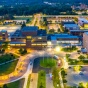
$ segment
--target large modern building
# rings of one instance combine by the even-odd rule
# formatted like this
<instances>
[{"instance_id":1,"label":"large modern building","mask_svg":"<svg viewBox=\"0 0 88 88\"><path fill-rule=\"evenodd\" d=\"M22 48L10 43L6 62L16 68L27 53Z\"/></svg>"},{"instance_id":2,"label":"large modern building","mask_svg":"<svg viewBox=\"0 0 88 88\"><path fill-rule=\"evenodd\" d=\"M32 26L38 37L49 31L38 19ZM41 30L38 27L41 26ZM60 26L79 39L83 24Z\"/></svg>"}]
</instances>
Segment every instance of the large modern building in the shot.
<instances>
[{"instance_id":1,"label":"large modern building","mask_svg":"<svg viewBox=\"0 0 88 88\"><path fill-rule=\"evenodd\" d=\"M31 27L28 26L26 27L25 27L20 30L16 30L14 34L11 36L11 40L10 45L14 47L20 47L31 48L29 47L34 48L42 48L42 47L47 45L47 41L46 30L39 30L38 27L34 26L29 26Z\"/></svg>"},{"instance_id":2,"label":"large modern building","mask_svg":"<svg viewBox=\"0 0 88 88\"><path fill-rule=\"evenodd\" d=\"M71 23L67 22L69 23L64 23L63 25L66 30L79 30L80 29L78 25L74 23Z\"/></svg>"},{"instance_id":3,"label":"large modern building","mask_svg":"<svg viewBox=\"0 0 88 88\"><path fill-rule=\"evenodd\" d=\"M54 35L49 35L48 38L48 42L51 42L51 45L66 44L73 45L78 45L79 43L79 37L68 34L52 34Z\"/></svg>"},{"instance_id":4,"label":"large modern building","mask_svg":"<svg viewBox=\"0 0 88 88\"><path fill-rule=\"evenodd\" d=\"M88 32L88 30L69 30L69 33L75 36L83 36L83 33Z\"/></svg>"},{"instance_id":5,"label":"large modern building","mask_svg":"<svg viewBox=\"0 0 88 88\"><path fill-rule=\"evenodd\" d=\"M87 52L88 54L88 32L85 32L83 35L83 49L84 47Z\"/></svg>"}]
</instances>

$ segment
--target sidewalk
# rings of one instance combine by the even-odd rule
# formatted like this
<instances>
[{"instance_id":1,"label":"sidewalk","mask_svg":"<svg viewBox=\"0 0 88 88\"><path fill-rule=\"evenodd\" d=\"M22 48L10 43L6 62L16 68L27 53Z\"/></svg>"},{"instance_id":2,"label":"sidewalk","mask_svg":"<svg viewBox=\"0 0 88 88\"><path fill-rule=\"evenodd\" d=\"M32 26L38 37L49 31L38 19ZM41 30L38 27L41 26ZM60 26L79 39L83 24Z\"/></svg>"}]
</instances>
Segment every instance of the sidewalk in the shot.
<instances>
[{"instance_id":1,"label":"sidewalk","mask_svg":"<svg viewBox=\"0 0 88 88\"><path fill-rule=\"evenodd\" d=\"M50 80L49 74L46 74L46 88L54 88L53 84L53 80L51 78Z\"/></svg>"},{"instance_id":2,"label":"sidewalk","mask_svg":"<svg viewBox=\"0 0 88 88\"><path fill-rule=\"evenodd\" d=\"M32 73L31 77L32 81L30 83L30 87L28 88L37 88L38 77L38 73Z\"/></svg>"}]
</instances>

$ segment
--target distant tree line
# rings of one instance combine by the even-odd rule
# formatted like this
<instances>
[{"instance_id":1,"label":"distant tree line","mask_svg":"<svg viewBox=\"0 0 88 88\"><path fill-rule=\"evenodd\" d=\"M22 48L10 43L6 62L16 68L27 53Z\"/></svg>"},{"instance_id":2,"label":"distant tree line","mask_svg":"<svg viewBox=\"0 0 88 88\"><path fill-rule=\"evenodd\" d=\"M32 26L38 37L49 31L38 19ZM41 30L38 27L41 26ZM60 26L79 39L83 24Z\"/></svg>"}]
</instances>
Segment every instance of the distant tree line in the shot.
<instances>
[{"instance_id":1,"label":"distant tree line","mask_svg":"<svg viewBox=\"0 0 88 88\"><path fill-rule=\"evenodd\" d=\"M12 8L10 7L9 6L0 8L0 13L1 11L0 15L2 15L0 16L9 14L14 15L33 15L33 14L42 12L43 14L52 15L60 15L61 13L59 12L66 12L66 14L68 14L72 15L70 14L74 15L77 13L72 12L71 6L67 5L58 5L54 6L48 5L34 5L32 6L17 6Z\"/></svg>"}]
</instances>

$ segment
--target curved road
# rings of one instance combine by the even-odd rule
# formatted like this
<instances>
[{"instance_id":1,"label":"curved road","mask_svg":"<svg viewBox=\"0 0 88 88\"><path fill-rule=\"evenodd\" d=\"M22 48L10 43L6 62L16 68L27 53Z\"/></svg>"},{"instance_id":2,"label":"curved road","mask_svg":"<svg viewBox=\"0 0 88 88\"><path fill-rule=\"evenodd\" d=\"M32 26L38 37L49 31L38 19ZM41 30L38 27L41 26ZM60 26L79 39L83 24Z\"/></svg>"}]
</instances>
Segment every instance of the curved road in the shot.
<instances>
[{"instance_id":1,"label":"curved road","mask_svg":"<svg viewBox=\"0 0 88 88\"><path fill-rule=\"evenodd\" d=\"M25 78L27 75L28 74L32 71L32 67L29 62L30 62L30 59L32 59L36 58L40 56L44 56L42 55L46 56L50 56L53 55L48 53L47 55L47 52L41 51L33 51L33 52L24 56L22 56L20 57L17 65L14 71L15 72L10 73L10 74L2 76L0 76L0 85L12 82L16 81L22 78Z\"/></svg>"}]
</instances>

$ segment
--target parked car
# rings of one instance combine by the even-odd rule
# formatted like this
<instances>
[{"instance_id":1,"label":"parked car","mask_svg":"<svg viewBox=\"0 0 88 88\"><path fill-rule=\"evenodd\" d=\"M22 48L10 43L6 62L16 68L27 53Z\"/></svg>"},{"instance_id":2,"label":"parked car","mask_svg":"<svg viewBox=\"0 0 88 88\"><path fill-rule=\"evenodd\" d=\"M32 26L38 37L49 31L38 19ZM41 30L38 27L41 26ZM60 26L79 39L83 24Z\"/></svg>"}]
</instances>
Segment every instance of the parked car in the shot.
<instances>
[{"instance_id":1,"label":"parked car","mask_svg":"<svg viewBox=\"0 0 88 88\"><path fill-rule=\"evenodd\" d=\"M58 60L60 58L56 55L54 55L54 58Z\"/></svg>"}]
</instances>

